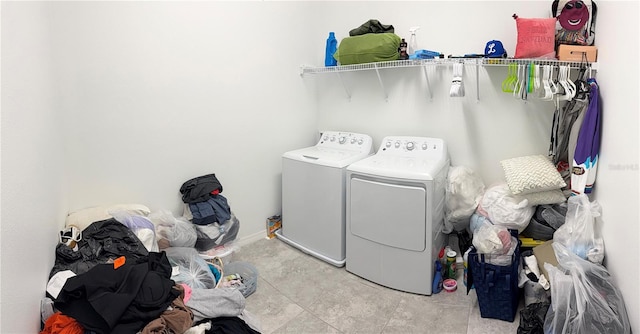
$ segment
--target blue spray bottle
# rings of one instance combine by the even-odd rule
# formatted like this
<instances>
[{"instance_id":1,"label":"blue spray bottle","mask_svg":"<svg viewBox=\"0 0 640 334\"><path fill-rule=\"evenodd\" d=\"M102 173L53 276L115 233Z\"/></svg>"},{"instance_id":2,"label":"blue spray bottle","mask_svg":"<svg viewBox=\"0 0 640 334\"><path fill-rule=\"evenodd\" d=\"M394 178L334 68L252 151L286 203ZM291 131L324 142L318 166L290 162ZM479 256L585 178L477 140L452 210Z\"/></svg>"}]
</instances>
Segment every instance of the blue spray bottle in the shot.
<instances>
[{"instance_id":1,"label":"blue spray bottle","mask_svg":"<svg viewBox=\"0 0 640 334\"><path fill-rule=\"evenodd\" d=\"M333 56L334 54L337 50L337 40L336 40L334 32L330 32L328 38L326 42L325 65L326 66L337 66L337 61Z\"/></svg>"},{"instance_id":2,"label":"blue spray bottle","mask_svg":"<svg viewBox=\"0 0 640 334\"><path fill-rule=\"evenodd\" d=\"M432 294L436 294L442 291L443 285L442 269L442 265L440 261L436 259L435 264L434 277L432 287Z\"/></svg>"}]
</instances>

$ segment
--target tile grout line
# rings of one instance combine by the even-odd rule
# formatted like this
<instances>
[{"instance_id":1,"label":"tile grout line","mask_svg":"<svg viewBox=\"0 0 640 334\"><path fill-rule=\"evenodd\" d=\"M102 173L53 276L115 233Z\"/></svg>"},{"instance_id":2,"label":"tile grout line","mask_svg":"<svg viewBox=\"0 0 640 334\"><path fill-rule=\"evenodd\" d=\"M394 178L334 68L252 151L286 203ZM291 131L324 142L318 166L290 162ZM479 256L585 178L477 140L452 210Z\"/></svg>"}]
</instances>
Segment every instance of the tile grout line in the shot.
<instances>
[{"instance_id":1,"label":"tile grout line","mask_svg":"<svg viewBox=\"0 0 640 334\"><path fill-rule=\"evenodd\" d=\"M281 325L273 330L271 333L272 333L282 328L298 316L304 312L304 309L300 305L296 303L287 296L284 294L279 290L270 282L263 277L262 276L262 280L270 286L282 296L294 304L302 308L303 310L303 311L297 314L292 318L285 322Z\"/></svg>"},{"instance_id":2,"label":"tile grout line","mask_svg":"<svg viewBox=\"0 0 640 334\"><path fill-rule=\"evenodd\" d=\"M327 322L320 318L306 307L301 305L293 300L285 294L274 285L266 279L263 277L262 279L281 295L294 304L301 308L303 311L297 314L291 319L286 322L274 330L274 331L284 327L287 324L297 317L301 315L303 312L307 312L315 318L321 321L332 328L333 328L339 332L339 333L343 333L342 331L331 324Z\"/></svg>"},{"instance_id":3,"label":"tile grout line","mask_svg":"<svg viewBox=\"0 0 640 334\"><path fill-rule=\"evenodd\" d=\"M471 322L470 320L473 307L473 305L471 305L468 307L467 322L467 330L466 332L467 334L471 334L470 330Z\"/></svg>"},{"instance_id":4,"label":"tile grout line","mask_svg":"<svg viewBox=\"0 0 640 334\"><path fill-rule=\"evenodd\" d=\"M389 323L393 314L397 311L399 307L401 302L402 302L402 298L398 298L398 300L397 304L394 309L394 312L390 313L390 314L387 320L382 328L380 332L380 334L382 334Z\"/></svg>"}]
</instances>

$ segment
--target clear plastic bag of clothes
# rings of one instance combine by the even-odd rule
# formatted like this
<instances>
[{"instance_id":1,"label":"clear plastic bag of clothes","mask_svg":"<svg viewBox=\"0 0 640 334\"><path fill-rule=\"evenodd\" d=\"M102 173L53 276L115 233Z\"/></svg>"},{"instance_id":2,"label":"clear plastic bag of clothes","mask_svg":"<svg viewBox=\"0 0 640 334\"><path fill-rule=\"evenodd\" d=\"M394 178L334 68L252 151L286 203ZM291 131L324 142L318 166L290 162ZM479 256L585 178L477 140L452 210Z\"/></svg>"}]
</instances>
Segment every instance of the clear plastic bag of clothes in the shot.
<instances>
[{"instance_id":1,"label":"clear plastic bag of clothes","mask_svg":"<svg viewBox=\"0 0 640 334\"><path fill-rule=\"evenodd\" d=\"M123 210L115 210L108 213L113 216L116 220L131 229L140 240L148 251L152 252L156 252L159 250L157 244L155 226L148 218L140 215L135 215Z\"/></svg>"},{"instance_id":2,"label":"clear plastic bag of clothes","mask_svg":"<svg viewBox=\"0 0 640 334\"><path fill-rule=\"evenodd\" d=\"M549 279L551 287L551 305L545 318L544 333L580 334L585 333L593 334L630 333L631 329L622 294L614 284L606 268L599 264L585 260L555 241L552 245L558 260L559 267L557 268L548 263L544 265L549 274Z\"/></svg>"},{"instance_id":3,"label":"clear plastic bag of clothes","mask_svg":"<svg viewBox=\"0 0 640 334\"><path fill-rule=\"evenodd\" d=\"M194 247L200 252L207 252L216 247L227 244L235 239L239 230L240 222L231 211L231 218L223 223L221 224L216 223L207 225L194 225L197 235L197 239Z\"/></svg>"},{"instance_id":4,"label":"clear plastic bag of clothes","mask_svg":"<svg viewBox=\"0 0 640 334\"><path fill-rule=\"evenodd\" d=\"M443 230L444 233L450 233L454 230L459 231L465 230L469 225L469 220L471 216L475 211L481 199L485 189L485 185L481 179L472 169L462 166L454 166L449 169L448 174L445 197L445 226Z\"/></svg>"},{"instance_id":5,"label":"clear plastic bag of clothes","mask_svg":"<svg viewBox=\"0 0 640 334\"><path fill-rule=\"evenodd\" d=\"M193 289L208 289L215 288L217 283L214 275L208 264L198 253L194 248L186 247L172 247L165 249L165 251L173 270L171 279L177 282L186 284Z\"/></svg>"},{"instance_id":6,"label":"clear plastic bag of clothes","mask_svg":"<svg viewBox=\"0 0 640 334\"><path fill-rule=\"evenodd\" d=\"M529 223L535 211L534 207L528 205L528 201L519 198L512 194L507 184L501 183L488 188L485 192L479 204L482 209L486 211L491 222L495 225L501 225L509 229L517 229L519 233L523 231Z\"/></svg>"},{"instance_id":7,"label":"clear plastic bag of clothes","mask_svg":"<svg viewBox=\"0 0 640 334\"><path fill-rule=\"evenodd\" d=\"M159 248L162 249L169 247L194 247L197 239L196 231L192 223L183 218L176 218L170 211L164 210L153 212L149 215L149 218L156 227L156 233Z\"/></svg>"},{"instance_id":8,"label":"clear plastic bag of clothes","mask_svg":"<svg viewBox=\"0 0 640 334\"><path fill-rule=\"evenodd\" d=\"M576 196L572 196L568 199L565 223L556 230L553 235L554 243L558 243L563 245L575 254L584 259L597 263L602 263L604 256L604 243L602 238L596 238L594 226L596 217L601 216L601 207L597 201L590 202L587 194L581 194Z\"/></svg>"}]
</instances>

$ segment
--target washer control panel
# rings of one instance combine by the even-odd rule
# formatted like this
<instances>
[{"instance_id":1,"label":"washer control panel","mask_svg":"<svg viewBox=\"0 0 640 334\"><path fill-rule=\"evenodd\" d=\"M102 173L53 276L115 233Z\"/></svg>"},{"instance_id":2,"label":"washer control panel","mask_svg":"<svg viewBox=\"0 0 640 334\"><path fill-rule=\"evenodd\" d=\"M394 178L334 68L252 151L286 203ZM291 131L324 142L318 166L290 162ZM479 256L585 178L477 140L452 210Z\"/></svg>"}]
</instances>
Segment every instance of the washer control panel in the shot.
<instances>
[{"instance_id":1,"label":"washer control panel","mask_svg":"<svg viewBox=\"0 0 640 334\"><path fill-rule=\"evenodd\" d=\"M443 140L439 138L420 137L398 136L388 136L383 139L379 148L376 154L381 155L385 155L407 157L438 158L446 154L446 148Z\"/></svg>"},{"instance_id":2,"label":"washer control panel","mask_svg":"<svg viewBox=\"0 0 640 334\"><path fill-rule=\"evenodd\" d=\"M369 135L347 132L326 131L322 132L319 140L316 146L330 148L344 149L348 150L363 151L371 151L372 143L372 139Z\"/></svg>"}]
</instances>

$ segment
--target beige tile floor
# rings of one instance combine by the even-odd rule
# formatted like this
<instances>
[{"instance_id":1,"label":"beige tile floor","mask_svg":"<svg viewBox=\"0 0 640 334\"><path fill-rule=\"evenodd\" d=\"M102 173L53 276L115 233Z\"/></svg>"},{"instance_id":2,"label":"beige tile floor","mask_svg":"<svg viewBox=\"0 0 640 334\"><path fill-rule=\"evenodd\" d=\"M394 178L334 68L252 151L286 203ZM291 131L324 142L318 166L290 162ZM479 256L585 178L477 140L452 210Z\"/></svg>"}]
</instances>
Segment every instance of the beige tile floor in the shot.
<instances>
[{"instance_id":1,"label":"beige tile floor","mask_svg":"<svg viewBox=\"0 0 640 334\"><path fill-rule=\"evenodd\" d=\"M443 292L430 296L425 296L402 292L373 283L350 273L343 268L337 268L302 252L276 239L264 239L241 247L232 255L232 261L245 261L254 265L259 271L258 283L256 292L247 297L246 309L260 319L263 334L280 333L310 334L315 333L365 333L370 334L385 333L436 333L440 334L453 333L516 333L519 322L519 311L514 322L481 318L474 290L467 295L462 280L462 270L458 274L459 290L451 293Z\"/></svg>"}]
</instances>

